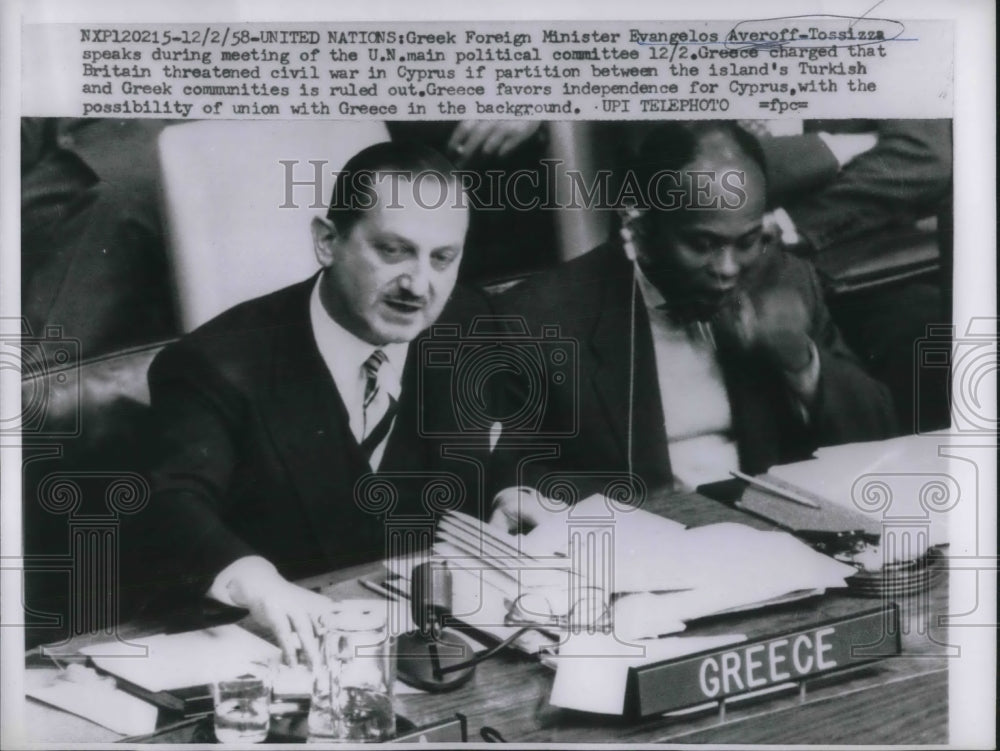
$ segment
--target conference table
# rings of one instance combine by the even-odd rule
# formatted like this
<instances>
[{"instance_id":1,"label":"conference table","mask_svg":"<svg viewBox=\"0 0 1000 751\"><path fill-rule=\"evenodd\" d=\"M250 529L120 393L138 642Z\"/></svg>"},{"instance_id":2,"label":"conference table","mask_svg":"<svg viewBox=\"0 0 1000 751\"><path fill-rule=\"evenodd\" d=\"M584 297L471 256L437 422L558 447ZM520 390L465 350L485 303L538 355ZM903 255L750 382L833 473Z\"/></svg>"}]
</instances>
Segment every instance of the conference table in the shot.
<instances>
[{"instance_id":1,"label":"conference table","mask_svg":"<svg viewBox=\"0 0 1000 751\"><path fill-rule=\"evenodd\" d=\"M941 560L927 590L894 599L899 610L902 653L855 667L841 674L821 674L763 695L729 699L712 708L635 719L561 709L548 703L555 672L528 655L508 649L478 665L472 681L455 690L442 693L405 693L396 696L396 712L409 726L420 727L448 721L460 712L465 717L470 741L482 743L484 727L489 739L524 744L617 743L630 745L662 742L728 744L942 744L948 742L948 677L945 628L940 624L948 602L946 563ZM822 596L757 611L712 618L689 626L690 633L722 633L738 628L748 633L781 633L792 627L822 620L845 610L879 606L884 598L860 597L847 590L832 590ZM62 743L111 743L124 738L103 727L27 698L24 721L35 740ZM726 521L740 522L764 530L774 526L727 504L693 493L656 495L647 499L645 508L690 526ZM376 562L310 578L301 583L337 598L373 596L358 581L382 570ZM212 742L211 722L192 722L144 740L163 743ZM122 623L118 633L125 638L156 633L156 623ZM27 654L26 681L47 669L35 649ZM96 639L86 635L77 638L80 647Z\"/></svg>"}]
</instances>

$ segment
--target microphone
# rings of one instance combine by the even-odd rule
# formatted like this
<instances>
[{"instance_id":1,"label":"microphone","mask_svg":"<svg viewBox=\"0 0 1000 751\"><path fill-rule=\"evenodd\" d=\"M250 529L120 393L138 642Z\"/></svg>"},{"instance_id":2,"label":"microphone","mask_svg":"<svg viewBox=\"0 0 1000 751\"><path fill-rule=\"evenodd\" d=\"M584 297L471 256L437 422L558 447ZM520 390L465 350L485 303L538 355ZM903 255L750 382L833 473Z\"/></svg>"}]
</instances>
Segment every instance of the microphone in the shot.
<instances>
[{"instance_id":1,"label":"microphone","mask_svg":"<svg viewBox=\"0 0 1000 751\"><path fill-rule=\"evenodd\" d=\"M400 635L397 644L397 677L407 685L431 692L438 692L457 688L472 678L477 662L468 643L445 632L444 623L451 610L452 596L452 577L445 561L428 561L414 567L411 574L411 612L417 630Z\"/></svg>"}]
</instances>

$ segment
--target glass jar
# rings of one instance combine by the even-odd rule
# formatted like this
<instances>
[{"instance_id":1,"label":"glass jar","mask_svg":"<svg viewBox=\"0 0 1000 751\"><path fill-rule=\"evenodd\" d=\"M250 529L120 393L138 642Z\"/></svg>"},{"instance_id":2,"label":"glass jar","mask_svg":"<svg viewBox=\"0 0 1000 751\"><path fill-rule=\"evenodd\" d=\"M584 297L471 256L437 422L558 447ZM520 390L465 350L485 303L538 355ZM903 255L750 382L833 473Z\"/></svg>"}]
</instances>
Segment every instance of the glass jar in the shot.
<instances>
[{"instance_id":1,"label":"glass jar","mask_svg":"<svg viewBox=\"0 0 1000 751\"><path fill-rule=\"evenodd\" d=\"M395 715L393 705L393 686L395 678L395 656L394 641L388 632L385 601L367 600L350 600L331 603L331 609L317 619L316 628L320 646L320 659L313 671L313 686L308 722L308 737L310 742L381 742L390 740L395 734Z\"/></svg>"}]
</instances>

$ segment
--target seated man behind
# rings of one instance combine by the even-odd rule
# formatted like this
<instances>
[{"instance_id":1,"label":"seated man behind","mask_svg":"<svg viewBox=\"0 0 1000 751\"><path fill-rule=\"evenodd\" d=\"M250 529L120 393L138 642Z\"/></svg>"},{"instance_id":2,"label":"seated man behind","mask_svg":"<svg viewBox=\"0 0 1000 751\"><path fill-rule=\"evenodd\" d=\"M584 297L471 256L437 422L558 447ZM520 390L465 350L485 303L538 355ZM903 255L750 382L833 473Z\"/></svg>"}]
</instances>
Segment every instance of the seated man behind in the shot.
<instances>
[{"instance_id":1,"label":"seated man behind","mask_svg":"<svg viewBox=\"0 0 1000 751\"><path fill-rule=\"evenodd\" d=\"M488 311L484 297L455 287L469 216L449 162L432 150L411 144L385 143L369 147L351 159L337 178L328 217L313 219L314 250L323 269L312 279L234 307L164 350L151 367L149 378L154 418L159 428L150 504L128 529L126 544L163 587L196 598L208 593L224 602L248 608L254 618L274 634L288 657L294 660L296 631L311 659L316 649L311 621L330 601L288 581L386 555L387 525L392 516L431 516L443 505L476 504L480 479L473 463L443 458L439 444L420 435L435 419L448 420L449 382L418 375L419 338L435 321L465 324L474 314ZM395 489L365 492L357 482L375 472ZM424 491L429 477L445 483L450 499Z\"/></svg>"},{"instance_id":2,"label":"seated man behind","mask_svg":"<svg viewBox=\"0 0 1000 751\"><path fill-rule=\"evenodd\" d=\"M866 374L845 346L824 305L819 282L809 264L785 254L764 228L766 190L763 158L755 139L731 123L666 123L650 133L642 147L632 176L641 197L637 211L628 212L622 242L612 241L509 291L497 304L504 313L523 316L532 334L557 323L561 338L577 341L578 377L573 388L549 388L543 395L541 433L562 438L529 440L518 448L515 435L508 436L505 454L520 457L520 468L508 479L546 492L545 474L553 472L576 479L580 496L601 488L608 474L635 475L648 487L691 487L728 478L730 469L759 474L773 464L806 458L816 446L887 437L892 429L892 408L887 390ZM531 455L542 456L547 444L557 457L531 460ZM513 387L512 403L528 397Z\"/></svg>"}]
</instances>

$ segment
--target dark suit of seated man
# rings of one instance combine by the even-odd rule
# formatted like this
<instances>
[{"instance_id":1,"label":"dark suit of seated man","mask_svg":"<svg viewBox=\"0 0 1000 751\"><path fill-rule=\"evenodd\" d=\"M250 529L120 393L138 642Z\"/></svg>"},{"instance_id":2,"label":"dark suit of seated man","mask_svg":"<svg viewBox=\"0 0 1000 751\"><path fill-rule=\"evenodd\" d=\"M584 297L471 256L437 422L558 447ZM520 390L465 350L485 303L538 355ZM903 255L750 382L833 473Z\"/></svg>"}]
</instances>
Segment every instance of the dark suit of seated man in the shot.
<instances>
[{"instance_id":1,"label":"dark suit of seated man","mask_svg":"<svg viewBox=\"0 0 1000 751\"><path fill-rule=\"evenodd\" d=\"M817 277L809 264L785 254L764 227L766 185L761 152L751 136L730 123L665 124L649 134L629 179L636 180L639 207L627 213L621 241L612 241L510 290L495 304L501 313L522 317L532 335L557 324L559 339L576 342L578 373L573 387L549 384L543 393L537 439L507 431L502 453L518 458L519 468L508 479L550 495L549 490L574 485L579 497L607 487L610 479L632 475L647 488L692 487L728 478L730 469L759 474L773 464L805 458L818 446L886 437L892 430L891 400L885 388L866 374L843 342L826 309ZM515 379L511 392L511 405L530 397ZM504 503L517 504L518 494L505 494Z\"/></svg>"},{"instance_id":2,"label":"dark suit of seated man","mask_svg":"<svg viewBox=\"0 0 1000 751\"><path fill-rule=\"evenodd\" d=\"M323 270L312 279L234 307L164 350L151 367L149 379L157 437L150 503L129 528L127 541L140 566L155 565L157 582L199 598L206 593L228 604L244 607L275 635L289 659L294 659L296 631L311 659L316 648L310 619L330 603L323 597L288 581L384 556L392 520L419 523L448 507L474 507L481 494L481 462L445 457L435 436L448 434L449 374L419 374L421 347L433 322L461 325L489 309L484 297L455 287L469 216L450 164L435 151L411 144L383 143L364 150L350 160L336 180L330 212L313 221L314 249Z\"/></svg>"}]
</instances>

